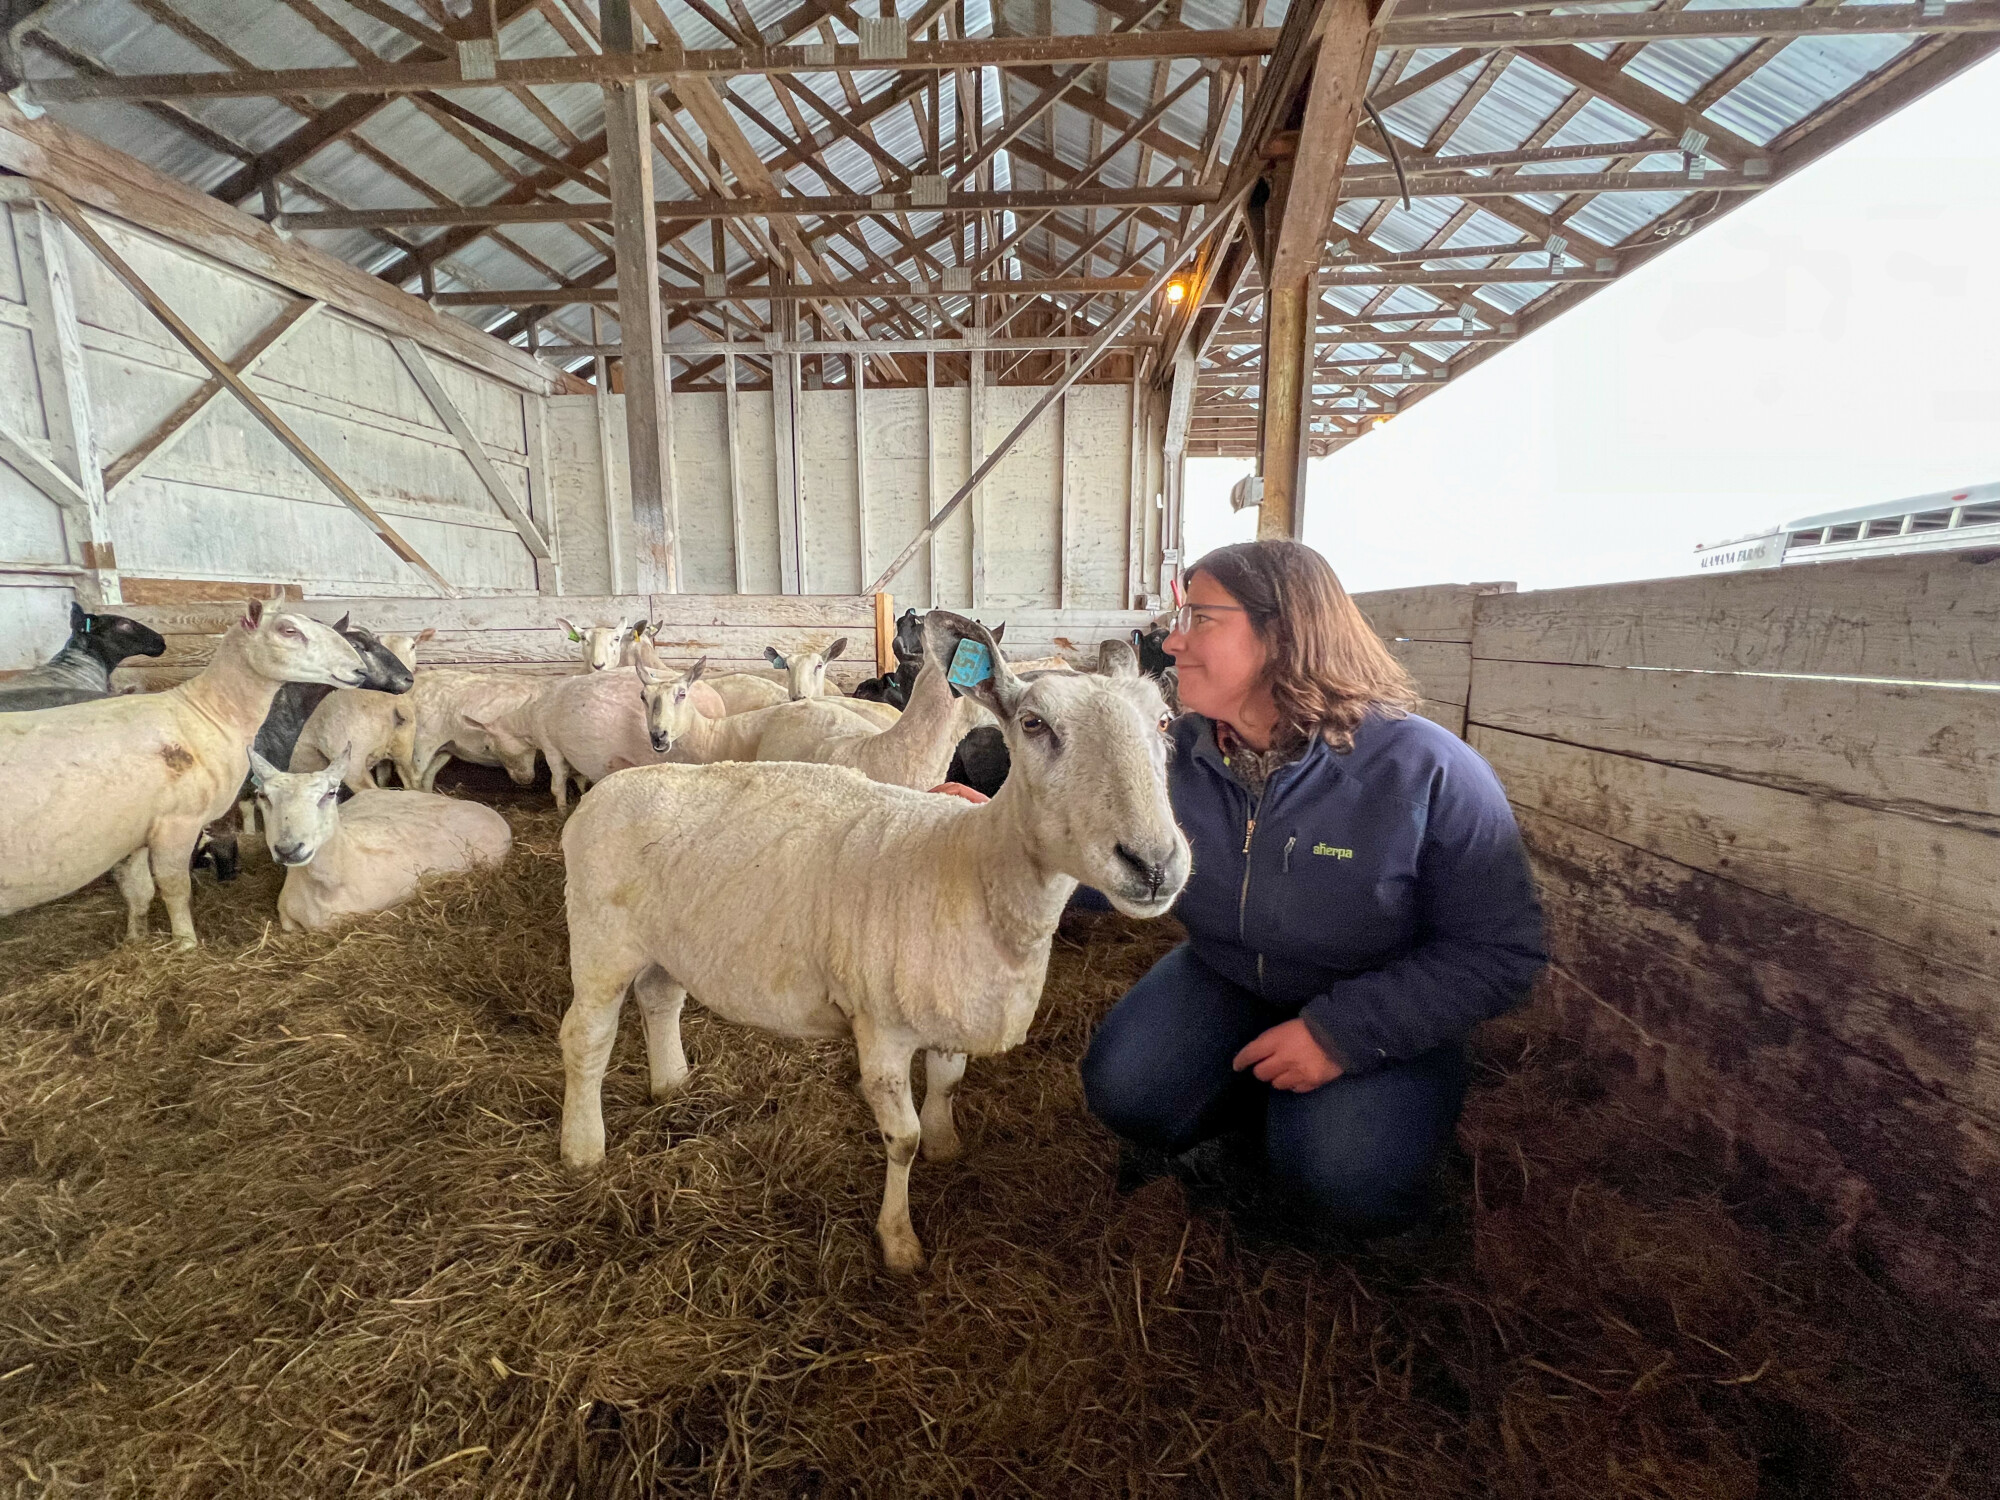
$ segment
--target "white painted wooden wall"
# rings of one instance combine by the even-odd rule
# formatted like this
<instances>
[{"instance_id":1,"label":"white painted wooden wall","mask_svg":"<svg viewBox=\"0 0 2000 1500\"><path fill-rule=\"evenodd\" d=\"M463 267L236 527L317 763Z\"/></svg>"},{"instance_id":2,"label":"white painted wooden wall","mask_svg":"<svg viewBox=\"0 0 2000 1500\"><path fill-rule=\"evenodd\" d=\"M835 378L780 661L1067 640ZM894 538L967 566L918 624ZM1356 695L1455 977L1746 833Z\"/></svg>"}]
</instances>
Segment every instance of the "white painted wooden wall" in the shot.
<instances>
[{"instance_id":1,"label":"white painted wooden wall","mask_svg":"<svg viewBox=\"0 0 2000 1500\"><path fill-rule=\"evenodd\" d=\"M970 473L968 389L864 388L859 424L851 388L805 390L798 394L804 544L798 577L784 567L777 449L770 391L739 391L733 401L722 392L676 392L672 398L674 502L679 517L683 588L695 593L855 593L865 588ZM985 610L1124 610L1137 568L1157 568L1157 524L1145 526L1157 461L1133 473L1132 389L1124 385L1078 385L1020 440L975 496L889 585L900 606L936 604ZM579 592L630 592L635 582L622 396L554 396L547 402L551 479L563 549L565 589ZM1041 394L1035 387L989 387L983 392L985 450L995 447ZM983 563L983 586L975 592L975 546Z\"/></svg>"},{"instance_id":2,"label":"white painted wooden wall","mask_svg":"<svg viewBox=\"0 0 2000 1500\"><path fill-rule=\"evenodd\" d=\"M310 594L405 595L432 593L423 577L388 551L365 524L226 393L104 502L103 522L122 578L296 584ZM556 585L556 570L538 565L382 331L323 306L304 318L247 379L255 391L452 583L469 593L531 592ZM206 371L102 264L44 211L20 202L0 216L0 435L77 479L65 438L65 412L82 412L90 461L100 475L204 383ZM32 665L61 645L87 539L76 509L58 506L12 462L0 463L0 671ZM95 213L92 221L123 257L222 357L231 358L298 299L292 292ZM543 396L430 352L425 357L506 485L545 529L549 526L541 457ZM64 332L51 318L40 240L51 243L71 289L82 392L65 391L56 353Z\"/></svg>"}]
</instances>

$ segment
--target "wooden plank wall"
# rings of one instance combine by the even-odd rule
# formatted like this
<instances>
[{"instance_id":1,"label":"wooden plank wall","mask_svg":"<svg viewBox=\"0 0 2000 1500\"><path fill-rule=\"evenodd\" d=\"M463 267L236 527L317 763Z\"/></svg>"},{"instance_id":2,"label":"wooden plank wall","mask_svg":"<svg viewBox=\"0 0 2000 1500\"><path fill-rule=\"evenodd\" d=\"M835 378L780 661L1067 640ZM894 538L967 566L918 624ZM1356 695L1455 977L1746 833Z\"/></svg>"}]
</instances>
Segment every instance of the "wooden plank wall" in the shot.
<instances>
[{"instance_id":1,"label":"wooden plank wall","mask_svg":"<svg viewBox=\"0 0 2000 1500\"><path fill-rule=\"evenodd\" d=\"M1479 601L1487 595L1513 592L1514 583L1441 584L1355 595L1353 600L1393 653L1417 681L1424 698L1417 711L1462 736L1466 728L1466 706L1470 689L1473 625Z\"/></svg>"},{"instance_id":2,"label":"wooden plank wall","mask_svg":"<svg viewBox=\"0 0 2000 1500\"><path fill-rule=\"evenodd\" d=\"M381 633L437 629L437 636L420 649L419 666L483 667L553 673L581 669L581 649L556 620L563 615L582 626L649 620L663 622L658 639L669 662L708 656L711 671L767 670L762 653L767 645L786 653L821 648L838 636L848 636L849 646L828 672L844 688L875 672L875 611L873 595L778 596L658 594L554 597L519 595L450 601L423 597L314 598L292 607L328 623L350 613L354 622ZM118 679L151 690L186 678L207 662L219 635L243 612L240 603L126 607L123 611L166 636L168 652L156 661L119 670Z\"/></svg>"},{"instance_id":3,"label":"wooden plank wall","mask_svg":"<svg viewBox=\"0 0 2000 1500\"><path fill-rule=\"evenodd\" d=\"M1479 598L1473 616L1467 736L1499 772L1522 824L1545 902L1554 967L1544 992L1568 1028L1731 1153L1747 1148L1819 1199L1905 1290L1983 1318L2000 1318L2000 1265L1990 1251L2000 1228L2000 552L1932 555Z\"/></svg>"}]
</instances>

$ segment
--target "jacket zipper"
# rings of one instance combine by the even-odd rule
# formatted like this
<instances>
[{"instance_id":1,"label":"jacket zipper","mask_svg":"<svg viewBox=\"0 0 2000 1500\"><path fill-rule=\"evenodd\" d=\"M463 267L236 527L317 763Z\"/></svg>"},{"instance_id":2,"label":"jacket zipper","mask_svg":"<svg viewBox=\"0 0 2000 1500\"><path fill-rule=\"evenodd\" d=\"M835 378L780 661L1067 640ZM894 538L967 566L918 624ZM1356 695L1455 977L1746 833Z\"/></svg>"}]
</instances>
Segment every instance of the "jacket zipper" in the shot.
<instances>
[{"instance_id":1,"label":"jacket zipper","mask_svg":"<svg viewBox=\"0 0 2000 1500\"><path fill-rule=\"evenodd\" d=\"M1249 858L1257 820L1256 815L1261 809L1262 793L1253 802L1250 816L1247 821L1242 853L1245 860L1245 867L1239 894L1239 941L1247 945L1247 899L1250 882L1251 865ZM1263 976L1263 956L1258 952L1257 959L1258 987L1261 994Z\"/></svg>"},{"instance_id":2,"label":"jacket zipper","mask_svg":"<svg viewBox=\"0 0 2000 1500\"><path fill-rule=\"evenodd\" d=\"M1283 850L1282 863L1282 869L1283 873L1289 874L1289 865L1292 851L1297 841L1297 836L1293 835L1288 838Z\"/></svg>"}]
</instances>

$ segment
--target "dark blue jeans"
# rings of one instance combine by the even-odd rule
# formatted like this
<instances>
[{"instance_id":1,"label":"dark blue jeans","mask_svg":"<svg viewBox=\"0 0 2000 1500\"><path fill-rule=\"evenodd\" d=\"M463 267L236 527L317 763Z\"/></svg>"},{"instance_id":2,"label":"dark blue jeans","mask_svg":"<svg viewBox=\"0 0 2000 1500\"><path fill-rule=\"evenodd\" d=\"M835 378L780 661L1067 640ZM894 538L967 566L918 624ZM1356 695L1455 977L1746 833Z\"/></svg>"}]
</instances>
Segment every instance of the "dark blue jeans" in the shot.
<instances>
[{"instance_id":1,"label":"dark blue jeans","mask_svg":"<svg viewBox=\"0 0 2000 1500\"><path fill-rule=\"evenodd\" d=\"M1237 1131L1261 1140L1267 1170L1293 1213L1325 1228L1378 1234L1405 1226L1422 1214L1427 1173L1454 1131L1469 1075L1463 1046L1454 1044L1301 1094L1278 1090L1230 1067L1236 1052L1265 1029L1296 1016L1213 973L1185 944L1166 956L1116 1004L1094 1036L1081 1067L1091 1113L1123 1138L1175 1154L1211 1137Z\"/></svg>"}]
</instances>

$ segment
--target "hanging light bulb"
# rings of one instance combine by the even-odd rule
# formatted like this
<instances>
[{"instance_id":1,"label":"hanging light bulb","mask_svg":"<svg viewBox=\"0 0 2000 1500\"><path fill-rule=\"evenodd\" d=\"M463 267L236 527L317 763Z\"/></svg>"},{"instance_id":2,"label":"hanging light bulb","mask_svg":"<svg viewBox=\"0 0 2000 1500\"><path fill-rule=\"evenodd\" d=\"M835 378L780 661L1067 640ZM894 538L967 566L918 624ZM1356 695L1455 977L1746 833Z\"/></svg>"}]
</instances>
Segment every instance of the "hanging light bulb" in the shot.
<instances>
[{"instance_id":1,"label":"hanging light bulb","mask_svg":"<svg viewBox=\"0 0 2000 1500\"><path fill-rule=\"evenodd\" d=\"M1183 281L1176 279L1168 283L1165 290L1167 300L1170 304L1177 305L1186 299L1187 287Z\"/></svg>"}]
</instances>

